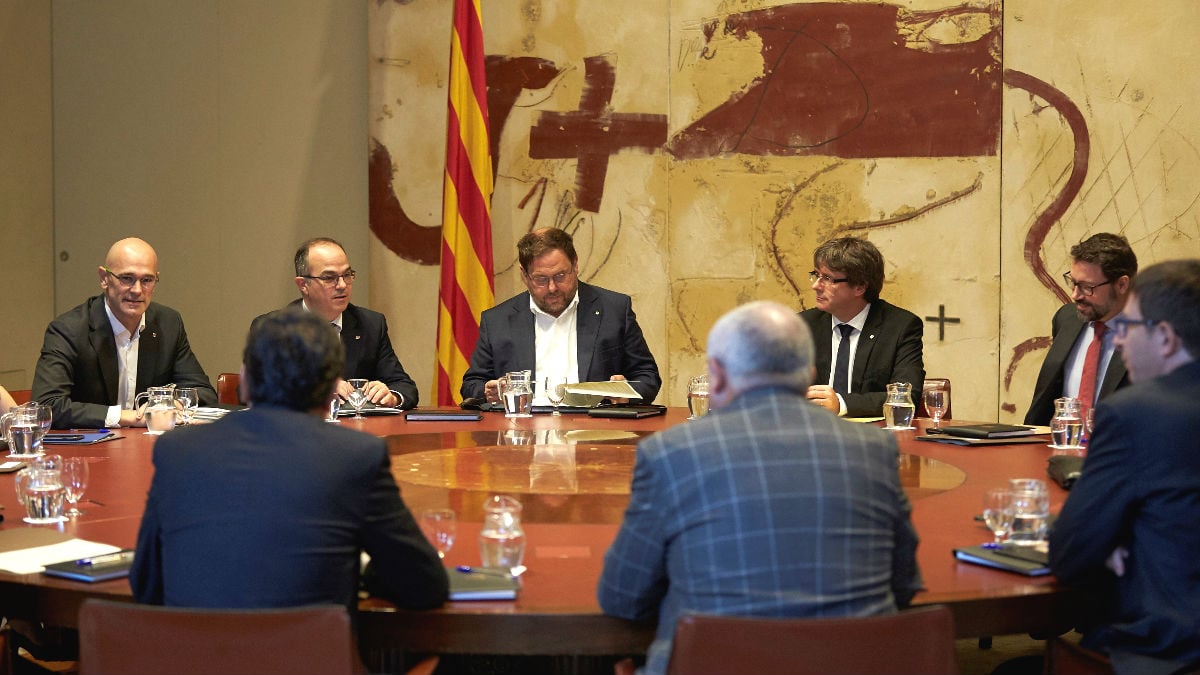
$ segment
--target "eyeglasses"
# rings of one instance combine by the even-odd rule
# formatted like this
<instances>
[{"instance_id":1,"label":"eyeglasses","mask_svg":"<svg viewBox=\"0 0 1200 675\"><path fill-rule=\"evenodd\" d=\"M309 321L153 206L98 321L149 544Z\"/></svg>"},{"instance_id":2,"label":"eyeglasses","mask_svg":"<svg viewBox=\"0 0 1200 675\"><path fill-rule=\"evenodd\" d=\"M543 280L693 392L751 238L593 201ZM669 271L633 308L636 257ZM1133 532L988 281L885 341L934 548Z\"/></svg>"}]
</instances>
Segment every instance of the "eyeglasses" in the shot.
<instances>
[{"instance_id":1,"label":"eyeglasses","mask_svg":"<svg viewBox=\"0 0 1200 675\"><path fill-rule=\"evenodd\" d=\"M323 284L330 287L336 286L339 279L347 285L353 285L357 274L355 270L351 269L341 275L330 272L317 276L307 275L302 275L302 278L319 281Z\"/></svg>"},{"instance_id":2,"label":"eyeglasses","mask_svg":"<svg viewBox=\"0 0 1200 675\"><path fill-rule=\"evenodd\" d=\"M528 277L532 284L538 287L543 288L547 287L552 280L556 286L560 286L573 275L573 271L563 271L552 276L536 275Z\"/></svg>"},{"instance_id":3,"label":"eyeglasses","mask_svg":"<svg viewBox=\"0 0 1200 675\"><path fill-rule=\"evenodd\" d=\"M842 278L834 278L827 275L821 274L816 270L812 270L809 274L810 283L815 283L819 280L825 285L841 283L849 281L849 279L844 277Z\"/></svg>"},{"instance_id":4,"label":"eyeglasses","mask_svg":"<svg viewBox=\"0 0 1200 675\"><path fill-rule=\"evenodd\" d=\"M158 275L150 276L150 275L139 277L132 274L117 274L105 266L102 266L106 273L119 283L123 288L131 288L140 283L143 289L148 290L152 289L159 279Z\"/></svg>"},{"instance_id":5,"label":"eyeglasses","mask_svg":"<svg viewBox=\"0 0 1200 675\"><path fill-rule=\"evenodd\" d=\"M1098 284L1091 285L1078 282L1071 277L1069 272L1065 272L1062 277L1068 288L1073 292L1076 288L1085 296L1093 296L1095 289L1112 283L1112 279Z\"/></svg>"},{"instance_id":6,"label":"eyeglasses","mask_svg":"<svg viewBox=\"0 0 1200 675\"><path fill-rule=\"evenodd\" d=\"M1162 322L1161 320L1147 319L1130 319L1122 317L1115 317L1105 322L1113 331L1115 336L1121 338L1125 338L1129 327L1132 326L1142 326L1150 328Z\"/></svg>"}]
</instances>

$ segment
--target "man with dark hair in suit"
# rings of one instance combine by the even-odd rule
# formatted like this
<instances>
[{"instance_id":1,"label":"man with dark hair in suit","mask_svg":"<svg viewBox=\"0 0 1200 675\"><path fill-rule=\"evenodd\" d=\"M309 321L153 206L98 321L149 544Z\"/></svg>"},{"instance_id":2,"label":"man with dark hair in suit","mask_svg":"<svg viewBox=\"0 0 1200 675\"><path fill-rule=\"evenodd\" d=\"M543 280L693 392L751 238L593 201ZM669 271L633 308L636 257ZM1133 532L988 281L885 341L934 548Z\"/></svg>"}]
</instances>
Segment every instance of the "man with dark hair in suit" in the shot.
<instances>
[{"instance_id":1,"label":"man with dark hair in suit","mask_svg":"<svg viewBox=\"0 0 1200 675\"><path fill-rule=\"evenodd\" d=\"M241 375L242 392L252 405L249 410L228 414L215 423L179 428L162 436L154 446L155 472L144 511L130 583L137 602L178 606L225 608L262 608L334 603L356 608L361 550L372 557L374 592L407 609L438 607L448 596L448 579L438 556L423 536L401 497L393 477L385 440L322 421L345 361L340 338L323 318L294 308L268 315L253 326L247 339Z\"/></svg>"},{"instance_id":2,"label":"man with dark hair in suit","mask_svg":"<svg viewBox=\"0 0 1200 675\"><path fill-rule=\"evenodd\" d=\"M215 405L216 393L190 347L182 319L176 310L151 301L160 279L156 252L146 241L128 237L113 244L97 271L102 293L54 319L47 328L32 387L32 399L52 407L54 428L118 427L146 426L145 418L134 407L136 396L151 386L173 385L198 388L201 405Z\"/></svg>"},{"instance_id":3,"label":"man with dark hair in suit","mask_svg":"<svg viewBox=\"0 0 1200 675\"><path fill-rule=\"evenodd\" d=\"M345 401L353 390L347 380L357 378L369 380L364 390L369 401L377 406L409 409L418 406L419 396L415 383L405 371L397 357L390 338L386 319L383 314L350 303L356 274L342 245L333 239L318 236L301 244L294 256L295 283L302 296L288 307L302 307L331 323L340 333L345 352L345 363L336 387L337 395ZM265 317L255 318L255 324Z\"/></svg>"},{"instance_id":4,"label":"man with dark hair in suit","mask_svg":"<svg viewBox=\"0 0 1200 675\"><path fill-rule=\"evenodd\" d=\"M917 537L910 519L911 508L899 481L896 437L876 427L849 423L804 399L812 374L813 345L809 330L791 309L773 302L754 302L733 310L718 320L707 337L710 414L643 439L638 445L629 503L621 528L606 555L597 593L604 613L632 620L658 620L657 636L647 655L646 673L665 673L677 620L685 613L788 617L841 617L891 614L907 604L922 584L915 557Z\"/></svg>"},{"instance_id":5,"label":"man with dark hair in suit","mask_svg":"<svg viewBox=\"0 0 1200 675\"><path fill-rule=\"evenodd\" d=\"M1123 310L1138 265L1137 258L1124 236L1107 233L1098 233L1072 247L1070 253L1073 259L1071 270L1063 274L1064 283L1071 289L1072 303L1063 304L1051 320L1053 341L1039 372L1031 404L1024 420L1026 424L1047 425L1054 415L1054 400L1061 397L1081 398L1085 410L1130 382L1124 362L1105 324Z\"/></svg>"},{"instance_id":6,"label":"man with dark hair in suit","mask_svg":"<svg viewBox=\"0 0 1200 675\"><path fill-rule=\"evenodd\" d=\"M925 375L923 363L923 324L917 316L879 298L884 278L884 258L872 243L864 239L846 237L823 242L814 253L814 269L809 276L816 296L816 306L799 314L811 329L814 341L816 377L807 394L809 400L837 414L856 417L880 415L886 396L886 384L898 382L908 383L917 396L921 391Z\"/></svg>"},{"instance_id":7,"label":"man with dark hair in suit","mask_svg":"<svg viewBox=\"0 0 1200 675\"><path fill-rule=\"evenodd\" d=\"M542 228L524 235L517 245L522 278L528 290L482 313L479 336L460 390L463 398L485 398L490 402L499 402L498 378L510 371L531 370L538 384L537 397L547 376L564 376L569 383L627 379L645 403L652 403L662 385L659 371L634 314L630 297L578 281L578 257L570 234L558 228Z\"/></svg>"},{"instance_id":8,"label":"man with dark hair in suit","mask_svg":"<svg viewBox=\"0 0 1200 675\"><path fill-rule=\"evenodd\" d=\"M1082 645L1108 653L1116 673L1159 674L1195 672L1200 663L1200 540L1193 529L1200 504L1200 336L1200 259L1161 262L1140 272L1133 281L1122 313L1108 320L1133 384L1100 401L1095 410L1095 430L1081 471L1050 534L1050 565L1060 583L1089 587L1084 596L1094 599L1101 610L1087 617Z\"/></svg>"}]
</instances>

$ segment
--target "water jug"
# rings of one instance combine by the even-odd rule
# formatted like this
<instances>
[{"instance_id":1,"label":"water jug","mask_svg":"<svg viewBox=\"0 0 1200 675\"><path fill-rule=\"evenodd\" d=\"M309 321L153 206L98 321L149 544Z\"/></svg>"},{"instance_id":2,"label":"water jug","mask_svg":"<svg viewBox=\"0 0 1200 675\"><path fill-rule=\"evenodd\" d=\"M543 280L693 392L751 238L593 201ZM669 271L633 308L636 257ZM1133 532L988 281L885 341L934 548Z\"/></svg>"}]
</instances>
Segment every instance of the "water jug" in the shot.
<instances>
[{"instance_id":1,"label":"water jug","mask_svg":"<svg viewBox=\"0 0 1200 675\"><path fill-rule=\"evenodd\" d=\"M521 566L525 547L525 537L521 522L522 506L519 501L509 495L495 495L486 500L483 507L484 515L480 538L482 566L510 570Z\"/></svg>"},{"instance_id":2,"label":"water jug","mask_svg":"<svg viewBox=\"0 0 1200 675\"><path fill-rule=\"evenodd\" d=\"M883 415L885 419L885 428L894 429L910 429L915 412L915 408L911 395L912 386L908 383L898 382L886 385L887 397L883 406Z\"/></svg>"}]
</instances>

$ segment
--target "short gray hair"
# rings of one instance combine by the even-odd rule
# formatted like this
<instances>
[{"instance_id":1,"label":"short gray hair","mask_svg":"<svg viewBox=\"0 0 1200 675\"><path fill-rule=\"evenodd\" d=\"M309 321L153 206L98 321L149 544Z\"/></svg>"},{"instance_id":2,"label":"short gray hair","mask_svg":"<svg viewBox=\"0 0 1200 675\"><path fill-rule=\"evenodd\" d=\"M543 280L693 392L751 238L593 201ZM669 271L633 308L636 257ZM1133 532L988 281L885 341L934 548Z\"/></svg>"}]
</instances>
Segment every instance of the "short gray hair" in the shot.
<instances>
[{"instance_id":1,"label":"short gray hair","mask_svg":"<svg viewBox=\"0 0 1200 675\"><path fill-rule=\"evenodd\" d=\"M735 386L742 386L762 381L770 381L805 388L811 383L813 356L812 336L808 327L792 309L773 301L756 301L735 308L718 319L709 333L707 347L708 357L720 363Z\"/></svg>"}]
</instances>

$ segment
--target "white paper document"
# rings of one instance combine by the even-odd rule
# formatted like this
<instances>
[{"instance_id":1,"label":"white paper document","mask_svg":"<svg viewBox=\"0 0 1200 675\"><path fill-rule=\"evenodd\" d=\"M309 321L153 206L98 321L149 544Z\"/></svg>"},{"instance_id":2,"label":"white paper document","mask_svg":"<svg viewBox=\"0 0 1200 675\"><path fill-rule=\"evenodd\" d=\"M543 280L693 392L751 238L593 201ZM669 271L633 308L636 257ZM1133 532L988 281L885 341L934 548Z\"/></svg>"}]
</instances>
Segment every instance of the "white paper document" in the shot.
<instances>
[{"instance_id":1,"label":"white paper document","mask_svg":"<svg viewBox=\"0 0 1200 675\"><path fill-rule=\"evenodd\" d=\"M566 391L570 394L597 396L603 398L613 398L642 399L641 395L630 385L628 381L619 380L611 381L571 383L566 385Z\"/></svg>"},{"instance_id":2,"label":"white paper document","mask_svg":"<svg viewBox=\"0 0 1200 675\"><path fill-rule=\"evenodd\" d=\"M42 546L8 551L0 554L0 570L16 574L24 574L41 573L47 564L96 556L121 551L120 547L79 539L71 539L64 542Z\"/></svg>"}]
</instances>

